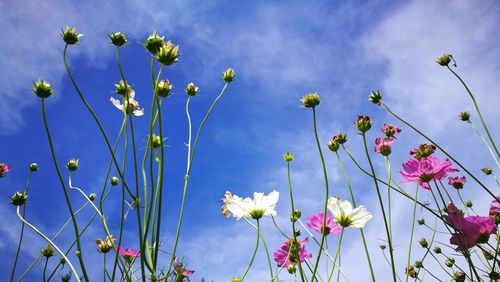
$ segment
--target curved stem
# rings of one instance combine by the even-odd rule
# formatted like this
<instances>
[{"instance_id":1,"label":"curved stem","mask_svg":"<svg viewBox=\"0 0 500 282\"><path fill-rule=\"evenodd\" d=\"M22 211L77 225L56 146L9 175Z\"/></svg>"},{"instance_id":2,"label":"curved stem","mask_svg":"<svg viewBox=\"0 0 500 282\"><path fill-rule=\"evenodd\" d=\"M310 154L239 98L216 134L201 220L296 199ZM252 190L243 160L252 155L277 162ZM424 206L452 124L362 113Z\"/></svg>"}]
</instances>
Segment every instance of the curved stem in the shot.
<instances>
[{"instance_id":1,"label":"curved stem","mask_svg":"<svg viewBox=\"0 0 500 282\"><path fill-rule=\"evenodd\" d=\"M16 213L18 217L23 223L29 227L35 232L49 243L61 256L65 260L74 276L76 281L80 282L80 279L76 271L70 261L66 256L59 248L58 246L54 244L52 240L51 240L45 235L27 221L22 217L19 211L20 207L18 205Z\"/></svg>"},{"instance_id":2,"label":"curved stem","mask_svg":"<svg viewBox=\"0 0 500 282\"><path fill-rule=\"evenodd\" d=\"M292 216L295 211L293 196L290 172L290 162L287 162L287 172L289 188L290 200L291 200ZM305 281L302 265L300 259L298 261L299 271L301 279L301 281ZM295 222L296 221L292 221L292 235L295 243L297 240ZM296 254L294 254L298 257L300 256Z\"/></svg>"},{"instance_id":3,"label":"curved stem","mask_svg":"<svg viewBox=\"0 0 500 282\"><path fill-rule=\"evenodd\" d=\"M246 222L250 225L258 232L261 239L263 243L267 259L270 272L270 277L272 282L273 281L275 280L272 268L272 265L270 257L268 248L264 237L262 234L255 225L250 222L246 217L243 217Z\"/></svg>"},{"instance_id":4,"label":"curved stem","mask_svg":"<svg viewBox=\"0 0 500 282\"><path fill-rule=\"evenodd\" d=\"M497 157L496 158L495 154L490 146L481 133L477 128L471 120L470 122L469 122L473 130L478 136L482 141L490 153L498 168L500 169L500 164Z\"/></svg>"},{"instance_id":5,"label":"curved stem","mask_svg":"<svg viewBox=\"0 0 500 282\"><path fill-rule=\"evenodd\" d=\"M257 238L255 248L252 255L251 259L249 263L241 277L241 281L243 282L248 272L251 267L257 252L259 244L260 238L259 236L260 232L260 227L259 220L257 220Z\"/></svg>"},{"instance_id":6,"label":"curved stem","mask_svg":"<svg viewBox=\"0 0 500 282\"><path fill-rule=\"evenodd\" d=\"M317 131L316 114L315 107L312 108L313 114L313 126L316 143L317 147L320 157L322 165L323 173L325 184L325 191L324 210L323 208L324 216L322 226L326 226L327 212L327 207L329 192L328 176L327 175L326 167ZM326 235L324 231L322 233L319 250L311 277L311 281L314 281L315 276L318 268L321 256L321 251L322 251Z\"/></svg>"},{"instance_id":7,"label":"curved stem","mask_svg":"<svg viewBox=\"0 0 500 282\"><path fill-rule=\"evenodd\" d=\"M50 132L49 129L45 111L45 107L44 98L41 99L43 121L48 140L53 161L63 192L68 209L71 216L72 221L76 238L77 246L77 250L81 253L78 257L81 269L84 276L85 281L89 281L85 266L83 259L83 255L80 240L80 234L78 226L73 210L62 174L57 163L57 159L55 153Z\"/></svg>"},{"instance_id":8,"label":"curved stem","mask_svg":"<svg viewBox=\"0 0 500 282\"><path fill-rule=\"evenodd\" d=\"M341 247L342 240L344 232L344 229L342 229L338 242L338 244L335 256L333 261L333 265L329 276L327 281L331 281L331 279L333 275L335 268L337 259L339 255Z\"/></svg>"},{"instance_id":9,"label":"curved stem","mask_svg":"<svg viewBox=\"0 0 500 282\"><path fill-rule=\"evenodd\" d=\"M396 281L397 279L395 268L392 239L390 232L386 214L385 215L385 210L378 183L372 162L369 153L367 145L365 132L362 133L364 148L365 148L365 152L371 171L376 189L377 194L382 213L388 241L392 272L393 276L393 280ZM390 186L390 183L388 183L388 186Z\"/></svg>"}]
</instances>

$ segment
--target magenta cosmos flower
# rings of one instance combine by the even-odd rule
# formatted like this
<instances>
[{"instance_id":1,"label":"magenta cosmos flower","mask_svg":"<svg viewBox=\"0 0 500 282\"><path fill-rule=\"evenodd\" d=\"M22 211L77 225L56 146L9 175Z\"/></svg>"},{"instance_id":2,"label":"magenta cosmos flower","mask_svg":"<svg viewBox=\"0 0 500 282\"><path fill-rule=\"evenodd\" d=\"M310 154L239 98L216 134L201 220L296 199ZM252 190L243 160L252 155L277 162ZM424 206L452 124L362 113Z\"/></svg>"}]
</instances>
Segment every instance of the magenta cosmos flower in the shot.
<instances>
[{"instance_id":1,"label":"magenta cosmos flower","mask_svg":"<svg viewBox=\"0 0 500 282\"><path fill-rule=\"evenodd\" d=\"M342 230L342 226L339 225L334 223L334 217L329 213L327 213L326 222L325 226L323 227L324 214L323 211L322 211L317 214L315 214L308 216L308 222L306 222L306 225L315 231L320 234L323 234L323 230L327 236L329 233L335 234L339 234Z\"/></svg>"},{"instance_id":2,"label":"magenta cosmos flower","mask_svg":"<svg viewBox=\"0 0 500 282\"><path fill-rule=\"evenodd\" d=\"M10 166L6 164L2 163L0 163L0 178L4 177L4 174L10 171Z\"/></svg>"},{"instance_id":3,"label":"magenta cosmos flower","mask_svg":"<svg viewBox=\"0 0 500 282\"><path fill-rule=\"evenodd\" d=\"M423 158L419 159L411 158L405 163L403 165L404 172L399 171L403 178L402 183L413 182L417 183L421 186L426 189L431 189L428 183L434 180L441 180L448 176L448 174L458 171L457 169L451 167L451 162L447 159L443 161L436 157L430 156Z\"/></svg>"},{"instance_id":4,"label":"magenta cosmos flower","mask_svg":"<svg viewBox=\"0 0 500 282\"><path fill-rule=\"evenodd\" d=\"M493 216L500 214L500 196L497 196L496 199L495 199L491 202L490 207L489 214Z\"/></svg>"},{"instance_id":5,"label":"magenta cosmos flower","mask_svg":"<svg viewBox=\"0 0 500 282\"><path fill-rule=\"evenodd\" d=\"M312 257L312 254L307 252L305 248L308 238L298 241L297 240L291 239L281 244L280 249L276 250L273 254L274 259L277 263L279 267L287 268L289 266L294 266L300 262L301 263L306 259ZM290 246L293 246L294 244L297 250L299 251L295 254L290 251Z\"/></svg>"},{"instance_id":6,"label":"magenta cosmos flower","mask_svg":"<svg viewBox=\"0 0 500 282\"><path fill-rule=\"evenodd\" d=\"M394 137L388 137L386 138L376 138L375 141L375 152L382 154L383 156L387 156L391 154L392 144L395 139Z\"/></svg>"},{"instance_id":7,"label":"magenta cosmos flower","mask_svg":"<svg viewBox=\"0 0 500 282\"><path fill-rule=\"evenodd\" d=\"M460 177L448 177L448 184L452 186L457 189L462 189L466 181L466 177L464 176Z\"/></svg>"},{"instance_id":8,"label":"magenta cosmos flower","mask_svg":"<svg viewBox=\"0 0 500 282\"><path fill-rule=\"evenodd\" d=\"M177 258L175 258L174 261L174 271L176 275L176 281L183 281L184 278L189 278L195 272L194 270L190 270L183 267L183 263L178 262Z\"/></svg>"},{"instance_id":9,"label":"magenta cosmos flower","mask_svg":"<svg viewBox=\"0 0 500 282\"><path fill-rule=\"evenodd\" d=\"M388 137L392 137L396 134L401 132L401 129L397 128L397 127L390 124L387 124L385 123L383 128L381 130L382 133Z\"/></svg>"},{"instance_id":10,"label":"magenta cosmos flower","mask_svg":"<svg viewBox=\"0 0 500 282\"><path fill-rule=\"evenodd\" d=\"M136 259L134 258L140 257L140 253L139 251L132 248L126 249L122 247L120 247L118 252L119 254L119 255L123 256L126 261L130 263L131 263Z\"/></svg>"}]
</instances>

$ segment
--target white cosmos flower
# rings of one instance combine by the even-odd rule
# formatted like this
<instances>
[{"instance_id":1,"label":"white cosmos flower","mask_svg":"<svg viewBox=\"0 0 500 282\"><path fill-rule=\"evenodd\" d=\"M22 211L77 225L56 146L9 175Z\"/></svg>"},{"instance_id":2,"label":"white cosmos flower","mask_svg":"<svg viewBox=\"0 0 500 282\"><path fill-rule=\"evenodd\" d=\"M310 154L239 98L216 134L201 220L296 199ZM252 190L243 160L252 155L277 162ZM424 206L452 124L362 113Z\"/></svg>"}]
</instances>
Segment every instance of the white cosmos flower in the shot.
<instances>
[{"instance_id":1,"label":"white cosmos flower","mask_svg":"<svg viewBox=\"0 0 500 282\"><path fill-rule=\"evenodd\" d=\"M135 100L134 99L135 95L135 91L131 90L129 94L128 100L128 102L126 97L123 98L123 104L118 100L111 97L110 100L111 102L114 106L122 111L124 110L124 105L125 107L127 115L128 114L133 114L137 116L142 116L144 113L144 109L140 109L139 107L139 103Z\"/></svg>"},{"instance_id":2,"label":"white cosmos flower","mask_svg":"<svg viewBox=\"0 0 500 282\"><path fill-rule=\"evenodd\" d=\"M243 217L251 217L255 219L259 219L264 216L276 216L275 206L279 199L279 192L273 191L266 196L262 193L254 192L254 199L248 197L244 199L236 195L232 195L230 192L226 192L225 196L222 200L225 204L221 207L222 213L226 216L232 216L239 220Z\"/></svg>"},{"instance_id":3,"label":"white cosmos flower","mask_svg":"<svg viewBox=\"0 0 500 282\"><path fill-rule=\"evenodd\" d=\"M352 204L348 201L339 199L335 197L329 198L327 207L332 213L335 219L335 222L344 227L348 227L363 228L366 224L372 217L372 214L365 209L362 205L357 207L353 209Z\"/></svg>"}]
</instances>

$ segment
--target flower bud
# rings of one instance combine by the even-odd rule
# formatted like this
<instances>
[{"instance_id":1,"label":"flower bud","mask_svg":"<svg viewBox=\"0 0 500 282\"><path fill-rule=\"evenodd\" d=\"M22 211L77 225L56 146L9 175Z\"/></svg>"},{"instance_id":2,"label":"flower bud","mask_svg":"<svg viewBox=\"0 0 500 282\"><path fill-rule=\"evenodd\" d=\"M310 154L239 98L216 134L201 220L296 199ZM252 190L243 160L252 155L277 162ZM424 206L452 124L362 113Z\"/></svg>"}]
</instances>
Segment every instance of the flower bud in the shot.
<instances>
[{"instance_id":1,"label":"flower bud","mask_svg":"<svg viewBox=\"0 0 500 282\"><path fill-rule=\"evenodd\" d=\"M415 278L417 277L417 273L414 269L414 267L410 265L411 266L408 266L405 270L405 274L406 274L410 277Z\"/></svg>"},{"instance_id":2,"label":"flower bud","mask_svg":"<svg viewBox=\"0 0 500 282\"><path fill-rule=\"evenodd\" d=\"M290 221L292 222L296 222L299 218L300 220L301 215L301 211L299 210L294 210L291 215L290 217Z\"/></svg>"},{"instance_id":3,"label":"flower bud","mask_svg":"<svg viewBox=\"0 0 500 282\"><path fill-rule=\"evenodd\" d=\"M294 157L293 153L287 152L283 154L283 158L285 162L291 162L294 158Z\"/></svg>"},{"instance_id":4,"label":"flower bud","mask_svg":"<svg viewBox=\"0 0 500 282\"><path fill-rule=\"evenodd\" d=\"M110 182L112 186L116 186L119 182L119 179L118 178L114 176L114 177L111 178Z\"/></svg>"},{"instance_id":5,"label":"flower bud","mask_svg":"<svg viewBox=\"0 0 500 282\"><path fill-rule=\"evenodd\" d=\"M54 256L54 251L50 245L47 245L46 247L41 250L42 257L43 256L47 258L47 259L53 256Z\"/></svg>"},{"instance_id":6,"label":"flower bud","mask_svg":"<svg viewBox=\"0 0 500 282\"><path fill-rule=\"evenodd\" d=\"M81 256L81 252L80 251L76 251L75 254L76 257L80 258Z\"/></svg>"},{"instance_id":7,"label":"flower bud","mask_svg":"<svg viewBox=\"0 0 500 282\"><path fill-rule=\"evenodd\" d=\"M185 91L187 95L193 97L191 96L196 96L199 90L199 88L192 82L186 86L186 87Z\"/></svg>"},{"instance_id":8,"label":"flower bud","mask_svg":"<svg viewBox=\"0 0 500 282\"><path fill-rule=\"evenodd\" d=\"M164 42L164 37L160 37L156 32L153 32L146 40L144 46L151 54L156 55L160 50Z\"/></svg>"},{"instance_id":9,"label":"flower bud","mask_svg":"<svg viewBox=\"0 0 500 282\"><path fill-rule=\"evenodd\" d=\"M71 272L68 272L68 273L62 276L61 277L61 281L64 282L69 282L71 279Z\"/></svg>"},{"instance_id":10,"label":"flower bud","mask_svg":"<svg viewBox=\"0 0 500 282\"><path fill-rule=\"evenodd\" d=\"M69 171L75 171L77 170L79 165L78 164L78 160L76 159L71 159L67 162L66 166Z\"/></svg>"},{"instance_id":11,"label":"flower bud","mask_svg":"<svg viewBox=\"0 0 500 282\"><path fill-rule=\"evenodd\" d=\"M170 84L169 80L161 80L158 84L157 88L157 92L158 96L163 97L168 97L171 93L172 88L173 90L173 86L174 85Z\"/></svg>"},{"instance_id":12,"label":"flower bud","mask_svg":"<svg viewBox=\"0 0 500 282\"><path fill-rule=\"evenodd\" d=\"M453 258L449 258L445 261L445 265L448 267L452 267L455 263L455 260Z\"/></svg>"},{"instance_id":13,"label":"flower bud","mask_svg":"<svg viewBox=\"0 0 500 282\"><path fill-rule=\"evenodd\" d=\"M11 204L12 204L15 206L20 206L24 205L28 197L25 193L16 192L16 193L11 196L11 200L12 200Z\"/></svg>"},{"instance_id":14,"label":"flower bud","mask_svg":"<svg viewBox=\"0 0 500 282\"><path fill-rule=\"evenodd\" d=\"M346 143L347 139L347 138L346 134L342 133L338 133L338 134L334 136L328 144L329 149L334 152L335 152L339 149L340 145Z\"/></svg>"},{"instance_id":15,"label":"flower bud","mask_svg":"<svg viewBox=\"0 0 500 282\"><path fill-rule=\"evenodd\" d=\"M453 281L458 282L464 282L466 278L466 276L464 272L457 272L453 273Z\"/></svg>"},{"instance_id":16,"label":"flower bud","mask_svg":"<svg viewBox=\"0 0 500 282\"><path fill-rule=\"evenodd\" d=\"M418 160L427 157L431 155L435 152L436 148L434 145L430 144L427 144L423 143L425 144L420 144L417 149L413 149L410 151L410 155L411 155Z\"/></svg>"},{"instance_id":17,"label":"flower bud","mask_svg":"<svg viewBox=\"0 0 500 282\"><path fill-rule=\"evenodd\" d=\"M415 268L422 268L423 266L423 265L422 261L418 260L414 263Z\"/></svg>"},{"instance_id":18,"label":"flower bud","mask_svg":"<svg viewBox=\"0 0 500 282\"><path fill-rule=\"evenodd\" d=\"M115 93L123 97L125 97L131 93L132 89L132 87L127 83L123 80L120 80L119 83L114 85L115 87Z\"/></svg>"},{"instance_id":19,"label":"flower bud","mask_svg":"<svg viewBox=\"0 0 500 282\"><path fill-rule=\"evenodd\" d=\"M386 249L386 245L379 245L379 247L382 251Z\"/></svg>"},{"instance_id":20,"label":"flower bud","mask_svg":"<svg viewBox=\"0 0 500 282\"><path fill-rule=\"evenodd\" d=\"M426 239L424 238L422 238L419 242L419 245L420 243L421 247L426 248L428 247L428 243Z\"/></svg>"},{"instance_id":21,"label":"flower bud","mask_svg":"<svg viewBox=\"0 0 500 282\"><path fill-rule=\"evenodd\" d=\"M162 145L162 141L160 137L161 136L158 136L154 134L153 134L151 142L152 142L152 148L160 148Z\"/></svg>"},{"instance_id":22,"label":"flower bud","mask_svg":"<svg viewBox=\"0 0 500 282\"><path fill-rule=\"evenodd\" d=\"M488 276L490 279L495 281L500 280L500 274L497 272L494 271L490 272Z\"/></svg>"},{"instance_id":23,"label":"flower bud","mask_svg":"<svg viewBox=\"0 0 500 282\"><path fill-rule=\"evenodd\" d=\"M295 234L294 232L295 237L299 237L301 235L301 231L302 230L299 229L295 230Z\"/></svg>"},{"instance_id":24,"label":"flower bud","mask_svg":"<svg viewBox=\"0 0 500 282\"><path fill-rule=\"evenodd\" d=\"M36 94L39 98L47 98L51 96L54 92L52 89L52 85L43 80L39 79L38 81L34 82L33 83L34 86L32 92Z\"/></svg>"},{"instance_id":25,"label":"flower bud","mask_svg":"<svg viewBox=\"0 0 500 282\"><path fill-rule=\"evenodd\" d=\"M292 265L290 265L287 267L287 271L291 274L294 274L296 271L296 267Z\"/></svg>"},{"instance_id":26,"label":"flower bud","mask_svg":"<svg viewBox=\"0 0 500 282\"><path fill-rule=\"evenodd\" d=\"M401 129L393 125L385 123L383 128L381 130L382 134L383 132L386 137L392 137L397 134L401 132Z\"/></svg>"},{"instance_id":27,"label":"flower bud","mask_svg":"<svg viewBox=\"0 0 500 282\"><path fill-rule=\"evenodd\" d=\"M375 104L380 105L382 97L379 91L372 91L369 96L368 101Z\"/></svg>"},{"instance_id":28,"label":"flower bud","mask_svg":"<svg viewBox=\"0 0 500 282\"><path fill-rule=\"evenodd\" d=\"M356 121L355 120L355 125L358 130L363 133L369 130L370 130L372 124L371 120L369 116L362 115L358 115L358 117Z\"/></svg>"},{"instance_id":29,"label":"flower bud","mask_svg":"<svg viewBox=\"0 0 500 282\"><path fill-rule=\"evenodd\" d=\"M38 164L36 163L33 163L29 164L29 170L32 172L34 172L38 170Z\"/></svg>"},{"instance_id":30,"label":"flower bud","mask_svg":"<svg viewBox=\"0 0 500 282\"><path fill-rule=\"evenodd\" d=\"M224 82L229 83L233 81L235 76L235 72L232 68L228 68L227 70L223 72L223 76L222 77L224 81Z\"/></svg>"},{"instance_id":31,"label":"flower bud","mask_svg":"<svg viewBox=\"0 0 500 282\"><path fill-rule=\"evenodd\" d=\"M335 140L330 140L327 145L329 149L333 152L337 152L339 148L339 144L336 142L333 141Z\"/></svg>"},{"instance_id":32,"label":"flower bud","mask_svg":"<svg viewBox=\"0 0 500 282\"><path fill-rule=\"evenodd\" d=\"M451 61L452 56L449 54L445 54L440 57L436 59L436 63L437 63L442 66L448 66Z\"/></svg>"},{"instance_id":33,"label":"flower bud","mask_svg":"<svg viewBox=\"0 0 500 282\"><path fill-rule=\"evenodd\" d=\"M61 34L60 34L66 44L71 45L75 44L80 41L79 40L80 37L84 35L80 34L78 34L75 29L76 28L71 28L67 26L64 30L62 30Z\"/></svg>"},{"instance_id":34,"label":"flower bud","mask_svg":"<svg viewBox=\"0 0 500 282\"><path fill-rule=\"evenodd\" d=\"M115 238L112 236L107 236L105 240L103 240L97 239L96 242L97 246L97 250L102 253L107 253L114 248L114 246Z\"/></svg>"},{"instance_id":35,"label":"flower bud","mask_svg":"<svg viewBox=\"0 0 500 282\"><path fill-rule=\"evenodd\" d=\"M96 198L96 194L94 193L90 193L88 197L90 201L94 201Z\"/></svg>"},{"instance_id":36,"label":"flower bud","mask_svg":"<svg viewBox=\"0 0 500 282\"><path fill-rule=\"evenodd\" d=\"M5 173L9 172L10 170L10 166L6 164L2 163L0 163L0 178L4 177Z\"/></svg>"},{"instance_id":37,"label":"flower bud","mask_svg":"<svg viewBox=\"0 0 500 282\"><path fill-rule=\"evenodd\" d=\"M66 259L63 257L61 257L59 262L60 262L61 265L64 265L66 263Z\"/></svg>"},{"instance_id":38,"label":"flower bud","mask_svg":"<svg viewBox=\"0 0 500 282\"><path fill-rule=\"evenodd\" d=\"M310 93L302 97L301 101L304 107L309 108L314 108L318 105L320 104L320 98L318 94L316 93Z\"/></svg>"},{"instance_id":39,"label":"flower bud","mask_svg":"<svg viewBox=\"0 0 500 282\"><path fill-rule=\"evenodd\" d=\"M164 42L161 47L157 54L156 58L159 63L165 66L171 65L179 60L178 59L178 58L180 54L179 51L179 47L180 46L172 44L169 40L168 42Z\"/></svg>"},{"instance_id":40,"label":"flower bud","mask_svg":"<svg viewBox=\"0 0 500 282\"><path fill-rule=\"evenodd\" d=\"M472 201L469 200L465 202L465 206L468 208L471 208L473 205Z\"/></svg>"},{"instance_id":41,"label":"flower bud","mask_svg":"<svg viewBox=\"0 0 500 282\"><path fill-rule=\"evenodd\" d=\"M417 221L419 225L424 225L425 223L425 219L423 218L419 218Z\"/></svg>"},{"instance_id":42,"label":"flower bud","mask_svg":"<svg viewBox=\"0 0 500 282\"><path fill-rule=\"evenodd\" d=\"M468 112L460 112L459 116L458 116L461 121L464 121L470 123L470 113Z\"/></svg>"},{"instance_id":43,"label":"flower bud","mask_svg":"<svg viewBox=\"0 0 500 282\"><path fill-rule=\"evenodd\" d=\"M491 175L492 173L492 169L488 167L485 167L481 169L482 171L485 175Z\"/></svg>"},{"instance_id":44,"label":"flower bud","mask_svg":"<svg viewBox=\"0 0 500 282\"><path fill-rule=\"evenodd\" d=\"M440 247L436 247L433 249L434 253L439 254L442 252L441 248Z\"/></svg>"},{"instance_id":45,"label":"flower bud","mask_svg":"<svg viewBox=\"0 0 500 282\"><path fill-rule=\"evenodd\" d=\"M117 47L119 47L127 43L127 39L123 33L121 32L113 33L112 31L112 34L108 35L111 41L109 42Z\"/></svg>"}]
</instances>

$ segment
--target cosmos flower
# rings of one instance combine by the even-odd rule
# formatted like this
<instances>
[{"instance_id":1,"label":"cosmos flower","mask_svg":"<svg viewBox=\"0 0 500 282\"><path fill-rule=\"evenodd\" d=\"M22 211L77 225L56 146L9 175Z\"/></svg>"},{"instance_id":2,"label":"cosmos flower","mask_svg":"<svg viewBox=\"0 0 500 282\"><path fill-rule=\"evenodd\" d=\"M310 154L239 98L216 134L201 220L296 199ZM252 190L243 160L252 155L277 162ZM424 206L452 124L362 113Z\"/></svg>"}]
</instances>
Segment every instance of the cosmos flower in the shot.
<instances>
[{"instance_id":1,"label":"cosmos flower","mask_svg":"<svg viewBox=\"0 0 500 282\"><path fill-rule=\"evenodd\" d=\"M383 156L387 156L391 154L392 144L395 139L394 137L388 137L386 138L376 138L375 141L375 152L382 154Z\"/></svg>"},{"instance_id":2,"label":"cosmos flower","mask_svg":"<svg viewBox=\"0 0 500 282\"><path fill-rule=\"evenodd\" d=\"M366 224L372 217L371 213L366 210L362 205L357 207L353 209L352 204L348 201L339 199L335 197L330 197L328 201L328 208L332 213L335 219L336 223L343 227L348 227L363 228Z\"/></svg>"},{"instance_id":3,"label":"cosmos flower","mask_svg":"<svg viewBox=\"0 0 500 282\"><path fill-rule=\"evenodd\" d=\"M120 247L118 251L119 255L123 256L126 261L130 263L131 263L136 259L134 258L140 257L140 253L139 251L132 248L126 249L122 247Z\"/></svg>"},{"instance_id":4,"label":"cosmos flower","mask_svg":"<svg viewBox=\"0 0 500 282\"><path fill-rule=\"evenodd\" d=\"M259 219L265 216L276 216L275 206L279 199L279 192L275 191L266 196L262 193L254 192L254 199L248 197L244 199L236 195L232 195L230 192L226 192L225 196L222 200L224 204L221 208L223 214L227 217L232 216L239 220L243 217L251 217L255 219Z\"/></svg>"},{"instance_id":5,"label":"cosmos flower","mask_svg":"<svg viewBox=\"0 0 500 282\"><path fill-rule=\"evenodd\" d=\"M398 133L402 132L401 131L401 129L397 128L397 127L390 124L387 124L385 123L383 128L381 130L382 133L388 137L392 137Z\"/></svg>"},{"instance_id":6,"label":"cosmos flower","mask_svg":"<svg viewBox=\"0 0 500 282\"><path fill-rule=\"evenodd\" d=\"M500 214L500 196L498 196L491 202L490 207L489 214L494 216L495 215Z\"/></svg>"},{"instance_id":7,"label":"cosmos flower","mask_svg":"<svg viewBox=\"0 0 500 282\"><path fill-rule=\"evenodd\" d=\"M196 271L183 268L183 263L178 262L177 258L175 258L174 261L174 271L176 275L176 281L183 281L184 278L188 278Z\"/></svg>"},{"instance_id":8,"label":"cosmos flower","mask_svg":"<svg viewBox=\"0 0 500 282\"><path fill-rule=\"evenodd\" d=\"M448 177L448 184L452 186L457 189L462 189L466 181L466 177L464 176L460 177Z\"/></svg>"},{"instance_id":9,"label":"cosmos flower","mask_svg":"<svg viewBox=\"0 0 500 282\"><path fill-rule=\"evenodd\" d=\"M144 115L144 109L140 109L138 101L134 100L135 95L135 91L134 90L130 90L128 99L127 101L127 97L123 97L123 104L118 100L111 97L110 100L113 105L117 108L123 112L125 107L125 111L127 115L133 114L137 116L141 116Z\"/></svg>"},{"instance_id":10,"label":"cosmos flower","mask_svg":"<svg viewBox=\"0 0 500 282\"><path fill-rule=\"evenodd\" d=\"M0 178L4 177L5 176L4 174L10 171L10 166L6 164L2 163L0 163Z\"/></svg>"},{"instance_id":11,"label":"cosmos flower","mask_svg":"<svg viewBox=\"0 0 500 282\"><path fill-rule=\"evenodd\" d=\"M451 162L447 159L443 161L436 157L430 156L419 159L414 158L410 158L407 162L403 164L403 168L405 172L399 171L403 178L402 183L413 182L417 183L421 186L426 189L431 189L428 183L434 180L439 180L443 179L448 176L448 174L458 171L458 170L451 167Z\"/></svg>"},{"instance_id":12,"label":"cosmos flower","mask_svg":"<svg viewBox=\"0 0 500 282\"><path fill-rule=\"evenodd\" d=\"M281 244L280 249L276 250L273 254L273 258L277 263L279 267L287 268L289 266L294 266L300 262L301 263L306 259L312 257L312 254L307 252L305 248L308 238L304 238L303 240L299 240L291 239Z\"/></svg>"},{"instance_id":13,"label":"cosmos flower","mask_svg":"<svg viewBox=\"0 0 500 282\"><path fill-rule=\"evenodd\" d=\"M334 217L329 213L327 213L326 223L324 227L323 225L324 215L323 211L322 211L317 214L315 214L308 216L308 222L306 222L306 225L317 232L317 233L322 234L325 232L325 234L339 234L342 230L342 226L339 225L334 223Z\"/></svg>"}]
</instances>

